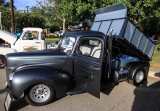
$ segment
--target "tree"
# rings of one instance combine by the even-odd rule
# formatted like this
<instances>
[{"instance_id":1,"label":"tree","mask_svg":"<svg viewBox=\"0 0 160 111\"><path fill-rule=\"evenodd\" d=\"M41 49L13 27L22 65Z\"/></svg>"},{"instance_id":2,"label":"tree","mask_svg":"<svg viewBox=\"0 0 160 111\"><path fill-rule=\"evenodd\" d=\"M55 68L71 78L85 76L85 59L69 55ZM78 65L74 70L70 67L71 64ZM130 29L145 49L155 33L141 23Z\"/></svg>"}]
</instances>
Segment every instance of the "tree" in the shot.
<instances>
[{"instance_id":1,"label":"tree","mask_svg":"<svg viewBox=\"0 0 160 111\"><path fill-rule=\"evenodd\" d=\"M44 28L44 20L42 16L42 15L37 14L33 13L28 13L16 12L15 15L15 21L16 27L23 29L25 27L39 27Z\"/></svg>"},{"instance_id":2,"label":"tree","mask_svg":"<svg viewBox=\"0 0 160 111\"><path fill-rule=\"evenodd\" d=\"M0 0L0 6L3 6L5 4L5 0Z\"/></svg>"},{"instance_id":3,"label":"tree","mask_svg":"<svg viewBox=\"0 0 160 111\"><path fill-rule=\"evenodd\" d=\"M2 21L3 29L8 30L10 30L10 23L11 25L10 18L10 14L9 7L0 7L1 17Z\"/></svg>"},{"instance_id":4,"label":"tree","mask_svg":"<svg viewBox=\"0 0 160 111\"><path fill-rule=\"evenodd\" d=\"M95 6L99 3L95 1L97 0L47 0L43 2L39 2L40 7L45 10L46 13L53 14L51 15L55 17L54 18L58 23L62 23L62 22L59 22L59 21L63 21L63 26L63 30L64 30L66 29L66 25L69 25L78 24L86 19L92 19L93 17L93 13L94 15L93 10L97 7Z\"/></svg>"},{"instance_id":5,"label":"tree","mask_svg":"<svg viewBox=\"0 0 160 111\"><path fill-rule=\"evenodd\" d=\"M62 20L62 19L65 20L68 25L78 24L86 19L93 20L94 18L94 10L98 8L119 3L121 3L125 4L128 8L128 14L131 20L143 31L148 35L151 36L156 35L160 35L160 12L159 14L160 6L160 1L158 0L97 0L99 1L95 0L46 0L45 3L40 3L41 8L45 10L45 12L49 13L50 14L52 18L57 19L57 21Z\"/></svg>"},{"instance_id":6,"label":"tree","mask_svg":"<svg viewBox=\"0 0 160 111\"><path fill-rule=\"evenodd\" d=\"M130 18L130 20L131 20L145 33L149 36L160 35L160 21L159 23L160 17L160 12L159 14L160 6L160 1L158 0L114 0L110 1L106 0L102 0L103 4L108 5L110 5L115 4L120 2L125 4L128 8L128 14Z\"/></svg>"},{"instance_id":7,"label":"tree","mask_svg":"<svg viewBox=\"0 0 160 111\"><path fill-rule=\"evenodd\" d=\"M10 10L9 5L10 3L9 2L5 2L5 0L0 0L0 11L2 15L1 14L2 19L1 17L2 21L3 29L10 31L11 27L10 29L11 24L10 19L10 13L9 8ZM14 7L16 10L15 6Z\"/></svg>"}]
</instances>

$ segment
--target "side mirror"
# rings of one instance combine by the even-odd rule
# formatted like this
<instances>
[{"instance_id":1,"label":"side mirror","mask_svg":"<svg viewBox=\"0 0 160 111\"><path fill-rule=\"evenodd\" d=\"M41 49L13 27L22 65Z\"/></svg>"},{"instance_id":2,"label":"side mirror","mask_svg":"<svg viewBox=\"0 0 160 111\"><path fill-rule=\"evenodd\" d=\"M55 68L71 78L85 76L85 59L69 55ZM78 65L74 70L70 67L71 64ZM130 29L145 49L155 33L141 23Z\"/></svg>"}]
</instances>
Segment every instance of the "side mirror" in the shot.
<instances>
[{"instance_id":1,"label":"side mirror","mask_svg":"<svg viewBox=\"0 0 160 111\"><path fill-rule=\"evenodd\" d=\"M42 36L42 40L45 40L45 36Z\"/></svg>"},{"instance_id":2,"label":"side mirror","mask_svg":"<svg viewBox=\"0 0 160 111\"><path fill-rule=\"evenodd\" d=\"M57 41L54 43L58 44L60 42Z\"/></svg>"},{"instance_id":3,"label":"side mirror","mask_svg":"<svg viewBox=\"0 0 160 111\"><path fill-rule=\"evenodd\" d=\"M68 51L65 53L69 54L73 51L69 50L66 50Z\"/></svg>"},{"instance_id":4,"label":"side mirror","mask_svg":"<svg viewBox=\"0 0 160 111\"><path fill-rule=\"evenodd\" d=\"M55 43L53 43L49 44L53 47L55 47Z\"/></svg>"},{"instance_id":5,"label":"side mirror","mask_svg":"<svg viewBox=\"0 0 160 111\"><path fill-rule=\"evenodd\" d=\"M31 38L30 36L29 40L33 40L32 36Z\"/></svg>"},{"instance_id":6,"label":"side mirror","mask_svg":"<svg viewBox=\"0 0 160 111\"><path fill-rule=\"evenodd\" d=\"M16 40L20 39L20 35L19 37L18 35Z\"/></svg>"}]
</instances>

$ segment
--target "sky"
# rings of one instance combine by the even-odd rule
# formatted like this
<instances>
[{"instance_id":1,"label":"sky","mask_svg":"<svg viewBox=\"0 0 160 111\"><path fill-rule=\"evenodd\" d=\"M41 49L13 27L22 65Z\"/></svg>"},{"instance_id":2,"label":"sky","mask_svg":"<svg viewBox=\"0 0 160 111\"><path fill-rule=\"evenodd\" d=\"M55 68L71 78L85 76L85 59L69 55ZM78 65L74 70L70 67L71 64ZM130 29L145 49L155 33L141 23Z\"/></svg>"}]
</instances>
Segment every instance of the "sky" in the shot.
<instances>
[{"instance_id":1,"label":"sky","mask_svg":"<svg viewBox=\"0 0 160 111\"><path fill-rule=\"evenodd\" d=\"M36 6L37 3L36 0L12 0L14 1L14 5L17 9L18 10L26 10L27 9L26 6L29 6L30 9L32 6ZM6 2L7 2L11 0L6 0Z\"/></svg>"}]
</instances>

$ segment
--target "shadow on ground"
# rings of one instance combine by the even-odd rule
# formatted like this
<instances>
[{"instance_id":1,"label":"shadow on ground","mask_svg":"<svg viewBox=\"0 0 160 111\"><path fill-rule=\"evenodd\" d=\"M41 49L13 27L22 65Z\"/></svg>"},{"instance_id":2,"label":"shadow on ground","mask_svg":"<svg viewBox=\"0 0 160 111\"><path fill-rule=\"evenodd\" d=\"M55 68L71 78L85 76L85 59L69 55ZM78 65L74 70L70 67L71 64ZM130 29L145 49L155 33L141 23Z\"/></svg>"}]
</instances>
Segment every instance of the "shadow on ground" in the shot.
<instances>
[{"instance_id":1,"label":"shadow on ground","mask_svg":"<svg viewBox=\"0 0 160 111\"><path fill-rule=\"evenodd\" d=\"M160 72L157 72L153 75L160 78Z\"/></svg>"},{"instance_id":2,"label":"shadow on ground","mask_svg":"<svg viewBox=\"0 0 160 111\"><path fill-rule=\"evenodd\" d=\"M135 88L134 92L135 98L133 103L132 110L130 111L160 111L160 81L157 82L149 86L144 86Z\"/></svg>"},{"instance_id":3,"label":"shadow on ground","mask_svg":"<svg viewBox=\"0 0 160 111\"><path fill-rule=\"evenodd\" d=\"M28 105L24 99L25 98L21 98L17 101L13 101L13 103L11 107L11 111L18 111L23 108L27 106Z\"/></svg>"},{"instance_id":4,"label":"shadow on ground","mask_svg":"<svg viewBox=\"0 0 160 111\"><path fill-rule=\"evenodd\" d=\"M105 85L101 84L101 92L107 95L109 95L112 91L116 85L117 84L113 84L109 83L107 84L103 84Z\"/></svg>"},{"instance_id":5,"label":"shadow on ground","mask_svg":"<svg viewBox=\"0 0 160 111\"><path fill-rule=\"evenodd\" d=\"M8 92L9 89L5 89L7 88L4 89L0 89L0 94L2 94L6 92Z\"/></svg>"}]
</instances>

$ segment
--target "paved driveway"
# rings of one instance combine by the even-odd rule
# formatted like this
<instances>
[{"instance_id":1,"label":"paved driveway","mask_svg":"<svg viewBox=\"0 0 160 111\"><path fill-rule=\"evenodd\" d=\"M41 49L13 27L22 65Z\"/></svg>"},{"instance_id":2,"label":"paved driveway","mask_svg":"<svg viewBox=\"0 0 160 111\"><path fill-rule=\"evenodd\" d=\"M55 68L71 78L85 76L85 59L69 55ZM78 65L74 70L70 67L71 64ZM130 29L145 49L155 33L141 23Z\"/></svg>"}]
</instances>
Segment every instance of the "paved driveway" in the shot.
<instances>
[{"instance_id":1,"label":"paved driveway","mask_svg":"<svg viewBox=\"0 0 160 111\"><path fill-rule=\"evenodd\" d=\"M33 106L29 105L25 102L23 98L15 102L13 109L13 111L160 111L160 83L159 79L157 79L149 77L149 81L148 86L145 86L136 88L133 86L125 82L123 82L118 85L114 87L112 86L108 87L101 92L101 97L102 98L98 99L87 93L76 95L71 96L67 96L52 103L44 106L38 107ZM5 76L4 75L4 70L0 70L0 111L4 111L3 103L5 98L6 94L4 87Z\"/></svg>"}]
</instances>

